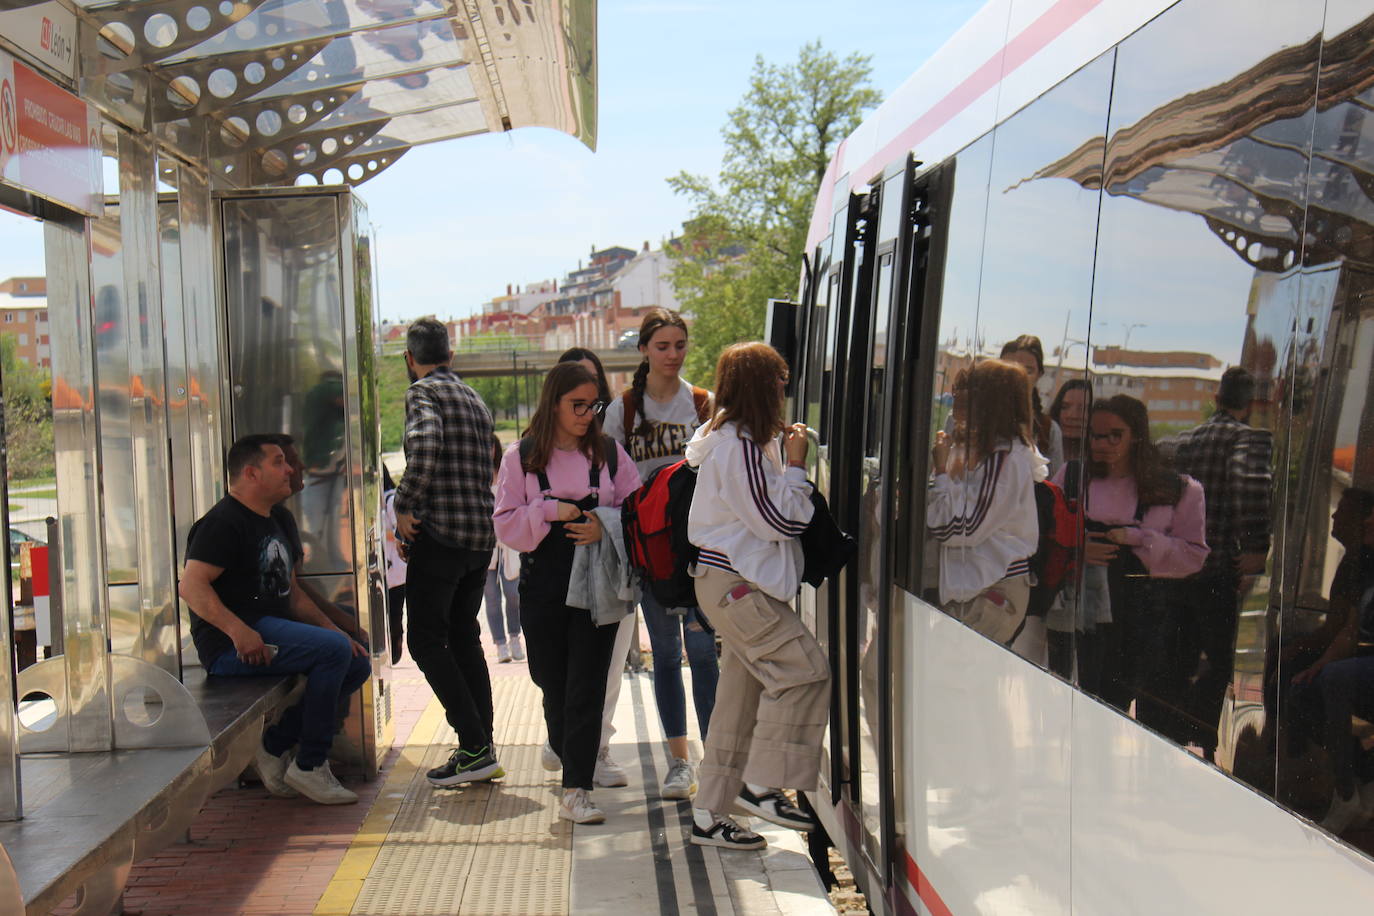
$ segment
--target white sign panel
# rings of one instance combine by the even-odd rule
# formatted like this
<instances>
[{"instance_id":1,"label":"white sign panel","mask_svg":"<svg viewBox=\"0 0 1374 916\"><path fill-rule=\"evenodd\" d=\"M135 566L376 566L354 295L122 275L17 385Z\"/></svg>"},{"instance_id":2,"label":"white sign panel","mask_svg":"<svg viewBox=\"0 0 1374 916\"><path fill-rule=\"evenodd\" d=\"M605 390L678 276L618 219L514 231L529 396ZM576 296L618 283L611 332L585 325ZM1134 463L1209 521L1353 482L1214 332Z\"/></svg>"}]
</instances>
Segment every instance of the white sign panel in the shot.
<instances>
[{"instance_id":1,"label":"white sign panel","mask_svg":"<svg viewBox=\"0 0 1374 916\"><path fill-rule=\"evenodd\" d=\"M76 15L54 0L49 0L9 11L0 11L0 36L33 60L72 79L76 77Z\"/></svg>"}]
</instances>

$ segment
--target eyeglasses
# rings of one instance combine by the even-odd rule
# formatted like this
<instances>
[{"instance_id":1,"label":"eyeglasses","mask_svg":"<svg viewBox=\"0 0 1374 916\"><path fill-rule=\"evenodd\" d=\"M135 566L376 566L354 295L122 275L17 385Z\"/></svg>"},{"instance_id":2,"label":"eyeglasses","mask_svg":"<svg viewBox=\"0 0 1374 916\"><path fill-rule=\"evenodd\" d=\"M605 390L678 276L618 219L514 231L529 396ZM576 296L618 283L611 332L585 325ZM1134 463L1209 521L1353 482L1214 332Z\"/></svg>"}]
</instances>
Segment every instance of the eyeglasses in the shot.
<instances>
[{"instance_id":1,"label":"eyeglasses","mask_svg":"<svg viewBox=\"0 0 1374 916\"><path fill-rule=\"evenodd\" d=\"M1109 441L1112 444L1120 444L1125 435L1126 430L1120 429L1112 429L1105 433L1090 433L1090 439L1095 442L1105 440Z\"/></svg>"},{"instance_id":2,"label":"eyeglasses","mask_svg":"<svg viewBox=\"0 0 1374 916\"><path fill-rule=\"evenodd\" d=\"M579 417L586 416L588 412L593 412L597 415L601 414L607 406L605 402L599 400L590 403L574 402L571 406L575 415Z\"/></svg>"}]
</instances>

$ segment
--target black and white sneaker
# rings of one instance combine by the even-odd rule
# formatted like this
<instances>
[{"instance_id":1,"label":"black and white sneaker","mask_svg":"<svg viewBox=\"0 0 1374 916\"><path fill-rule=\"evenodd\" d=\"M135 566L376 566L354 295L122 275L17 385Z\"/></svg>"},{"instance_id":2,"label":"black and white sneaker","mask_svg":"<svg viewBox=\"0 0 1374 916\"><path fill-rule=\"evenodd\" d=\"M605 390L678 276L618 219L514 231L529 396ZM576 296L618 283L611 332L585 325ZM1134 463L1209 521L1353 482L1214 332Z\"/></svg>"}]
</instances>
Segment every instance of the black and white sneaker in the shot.
<instances>
[{"instance_id":1,"label":"black and white sneaker","mask_svg":"<svg viewBox=\"0 0 1374 916\"><path fill-rule=\"evenodd\" d=\"M757 795L753 794L746 785L741 790L735 802L735 806L745 813L759 817L778 825L804 832L810 832L816 828L816 820L791 802L784 793L776 789Z\"/></svg>"},{"instance_id":2,"label":"black and white sneaker","mask_svg":"<svg viewBox=\"0 0 1374 916\"><path fill-rule=\"evenodd\" d=\"M709 829L704 830L694 822L692 828L691 843L700 846L712 846L722 848L744 850L754 850L764 848L767 844L765 838L742 827L731 818L718 816Z\"/></svg>"},{"instance_id":3,"label":"black and white sneaker","mask_svg":"<svg viewBox=\"0 0 1374 916\"><path fill-rule=\"evenodd\" d=\"M474 753L456 747L451 753L446 763L427 772L427 779L433 786L446 787L500 778L506 775L504 770L499 764L488 747Z\"/></svg>"}]
</instances>

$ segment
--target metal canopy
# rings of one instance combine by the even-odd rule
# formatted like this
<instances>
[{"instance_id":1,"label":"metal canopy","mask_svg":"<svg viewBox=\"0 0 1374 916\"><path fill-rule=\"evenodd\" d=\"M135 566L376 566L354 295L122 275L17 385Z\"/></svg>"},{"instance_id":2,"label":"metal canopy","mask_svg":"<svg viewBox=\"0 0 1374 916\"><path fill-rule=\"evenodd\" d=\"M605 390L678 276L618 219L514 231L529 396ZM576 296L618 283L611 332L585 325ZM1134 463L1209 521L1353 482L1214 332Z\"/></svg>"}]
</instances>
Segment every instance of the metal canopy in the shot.
<instances>
[{"instance_id":1,"label":"metal canopy","mask_svg":"<svg viewBox=\"0 0 1374 916\"><path fill-rule=\"evenodd\" d=\"M80 94L134 129L152 129L162 144L208 169L216 184L240 187L325 183L359 184L391 165L412 146L481 133L538 125L565 132L596 148L596 0L94 0L75 0L79 18ZM0 0L6 8L38 0Z\"/></svg>"}]
</instances>

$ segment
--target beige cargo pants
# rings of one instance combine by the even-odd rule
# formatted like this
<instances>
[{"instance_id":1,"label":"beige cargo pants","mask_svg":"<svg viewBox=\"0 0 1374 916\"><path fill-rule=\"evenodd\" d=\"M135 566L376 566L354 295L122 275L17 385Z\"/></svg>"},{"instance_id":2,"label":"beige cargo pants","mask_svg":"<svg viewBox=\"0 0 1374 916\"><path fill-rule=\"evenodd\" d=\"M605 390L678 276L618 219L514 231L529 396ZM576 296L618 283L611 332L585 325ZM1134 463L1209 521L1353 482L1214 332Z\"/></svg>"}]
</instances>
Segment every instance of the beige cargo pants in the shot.
<instances>
[{"instance_id":1,"label":"beige cargo pants","mask_svg":"<svg viewBox=\"0 0 1374 916\"><path fill-rule=\"evenodd\" d=\"M730 591L748 582L733 573L701 566L695 583L699 606L723 642L720 679L699 775L700 788L693 805L727 814L745 781L772 788L817 789L823 736L829 715L830 672L824 651L789 605L755 589L732 601Z\"/></svg>"}]
</instances>

